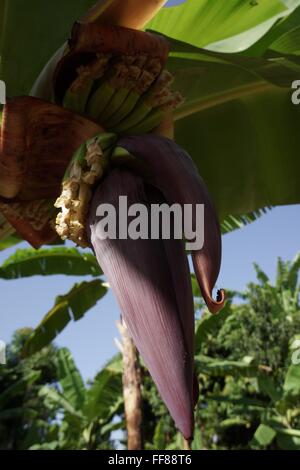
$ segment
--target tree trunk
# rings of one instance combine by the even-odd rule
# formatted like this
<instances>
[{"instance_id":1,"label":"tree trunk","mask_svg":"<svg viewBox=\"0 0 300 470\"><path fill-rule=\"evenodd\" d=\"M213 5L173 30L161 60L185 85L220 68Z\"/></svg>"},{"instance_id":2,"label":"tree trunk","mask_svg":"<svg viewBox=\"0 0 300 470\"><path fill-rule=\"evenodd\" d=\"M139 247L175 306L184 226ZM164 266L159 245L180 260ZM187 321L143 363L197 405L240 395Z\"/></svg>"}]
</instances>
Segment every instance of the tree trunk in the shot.
<instances>
[{"instance_id":1,"label":"tree trunk","mask_svg":"<svg viewBox=\"0 0 300 470\"><path fill-rule=\"evenodd\" d=\"M141 372L138 357L138 353L126 327L125 323L118 322L118 326L122 339L123 369L123 389L125 413L128 442L128 450L141 450L143 446L142 431L142 408L141 385Z\"/></svg>"}]
</instances>

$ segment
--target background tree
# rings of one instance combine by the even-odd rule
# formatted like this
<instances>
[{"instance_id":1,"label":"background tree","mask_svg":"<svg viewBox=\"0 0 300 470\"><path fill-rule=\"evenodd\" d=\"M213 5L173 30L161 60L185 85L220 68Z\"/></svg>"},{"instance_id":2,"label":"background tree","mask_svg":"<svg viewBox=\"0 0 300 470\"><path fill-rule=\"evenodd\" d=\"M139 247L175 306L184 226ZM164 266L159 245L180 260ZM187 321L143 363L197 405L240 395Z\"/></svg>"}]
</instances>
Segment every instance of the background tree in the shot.
<instances>
[{"instance_id":1,"label":"background tree","mask_svg":"<svg viewBox=\"0 0 300 470\"><path fill-rule=\"evenodd\" d=\"M111 438L111 432L125 425L119 418L118 423L112 422L113 417L120 414L123 401L122 397L121 374L121 360L119 356L111 360L92 382L85 385L69 351L65 348L57 348L50 344L31 356L26 358L22 357L22 350L27 339L31 332L28 328L15 332L7 352L7 364L0 368L0 449L20 450L29 449L33 450L104 449L114 448L114 444Z\"/></svg>"},{"instance_id":2,"label":"background tree","mask_svg":"<svg viewBox=\"0 0 300 470\"><path fill-rule=\"evenodd\" d=\"M55 385L57 378L55 362L56 348L51 344L35 355L23 360L21 352L25 342L31 332L29 329L23 329L16 332L7 348L7 364L0 367L0 449L26 449L35 443L49 439L56 428L55 421L57 410L46 406L40 392L45 384Z\"/></svg>"}]
</instances>

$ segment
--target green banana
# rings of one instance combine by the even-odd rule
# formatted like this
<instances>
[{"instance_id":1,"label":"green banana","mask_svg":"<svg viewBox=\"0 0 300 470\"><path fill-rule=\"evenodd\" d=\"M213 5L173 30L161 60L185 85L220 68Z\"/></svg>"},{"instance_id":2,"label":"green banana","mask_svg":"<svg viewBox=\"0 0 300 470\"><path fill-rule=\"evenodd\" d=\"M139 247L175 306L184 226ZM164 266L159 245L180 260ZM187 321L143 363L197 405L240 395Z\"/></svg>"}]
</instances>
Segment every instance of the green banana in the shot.
<instances>
[{"instance_id":1,"label":"green banana","mask_svg":"<svg viewBox=\"0 0 300 470\"><path fill-rule=\"evenodd\" d=\"M70 178L70 172L73 167L74 170L74 166L77 165L81 168L84 168L86 165L86 156L88 148L91 144L95 143L99 144L105 158L104 157L103 163L103 167L107 167L108 160L107 158L110 154L112 152L113 146L117 139L116 135L112 133L101 133L89 139L82 144L74 154L68 167L65 173L63 180L64 182Z\"/></svg>"},{"instance_id":2,"label":"green banana","mask_svg":"<svg viewBox=\"0 0 300 470\"><path fill-rule=\"evenodd\" d=\"M86 107L90 94L95 91L95 86L99 87L99 84L103 84L103 77L108 65L110 59L109 55L98 54L95 60L91 63L87 65L78 67L76 71L77 75L73 82L65 93L63 101L63 106L69 110L83 114L85 113Z\"/></svg>"},{"instance_id":3,"label":"green banana","mask_svg":"<svg viewBox=\"0 0 300 470\"><path fill-rule=\"evenodd\" d=\"M112 98L116 90L112 86L109 81L105 80L92 95L89 99L86 109L86 114L91 118L96 120L100 122L101 115Z\"/></svg>"},{"instance_id":4,"label":"green banana","mask_svg":"<svg viewBox=\"0 0 300 470\"><path fill-rule=\"evenodd\" d=\"M123 122L130 114L132 112L142 96L147 98L148 94L144 94L149 88L152 89L152 84L157 82L160 84L159 80L156 80L161 70L160 66L155 59L149 59L149 57L146 61L144 56L140 62L136 65L141 72L135 78L134 85L129 93L123 103L115 113L111 115L110 119L106 122L107 128L114 130L116 126Z\"/></svg>"},{"instance_id":5,"label":"green banana","mask_svg":"<svg viewBox=\"0 0 300 470\"><path fill-rule=\"evenodd\" d=\"M97 135L83 143L75 153L70 163L64 179L62 183L61 194L54 203L55 208L60 209L57 215L55 223L55 229L59 236L63 239L69 238L82 247L87 247L89 245L86 233L86 219L92 194L92 189L95 185L102 177L109 163L116 139L116 135L109 133L103 133Z\"/></svg>"},{"instance_id":6,"label":"green banana","mask_svg":"<svg viewBox=\"0 0 300 470\"><path fill-rule=\"evenodd\" d=\"M167 113L175 109L182 104L184 100L179 92L171 93L164 101L161 105L153 108L147 116L143 118L135 125L129 128L127 128L121 133L126 134L142 134L150 132L160 124L166 114Z\"/></svg>"},{"instance_id":7,"label":"green banana","mask_svg":"<svg viewBox=\"0 0 300 470\"><path fill-rule=\"evenodd\" d=\"M140 58L136 59L135 57L127 56L115 60L112 68L109 72L105 74L98 89L93 93L89 100L87 107L87 112L89 116L102 124L106 122L120 107L125 100L130 90L134 85L140 74L140 68L134 62L140 63Z\"/></svg>"},{"instance_id":8,"label":"green banana","mask_svg":"<svg viewBox=\"0 0 300 470\"><path fill-rule=\"evenodd\" d=\"M107 120L106 124L108 128L114 130L116 125L124 120L132 111L135 107L139 100L141 96L141 95L134 91L130 91L120 108Z\"/></svg>"},{"instance_id":9,"label":"green banana","mask_svg":"<svg viewBox=\"0 0 300 470\"><path fill-rule=\"evenodd\" d=\"M86 148L91 144L95 142L99 144L103 152L111 148L115 143L117 139L117 138L116 134L106 132L108 133L102 133L89 139L85 142Z\"/></svg>"},{"instance_id":10,"label":"green banana","mask_svg":"<svg viewBox=\"0 0 300 470\"><path fill-rule=\"evenodd\" d=\"M140 101L134 109L129 116L124 119L121 123L113 127L114 132L119 132L121 133L135 126L141 122L152 110L152 106L151 106L141 98Z\"/></svg>"},{"instance_id":11,"label":"green banana","mask_svg":"<svg viewBox=\"0 0 300 470\"><path fill-rule=\"evenodd\" d=\"M144 75L148 73L142 69L147 61L147 56L139 56L134 58L126 57L125 63L128 67L125 76L123 73L123 84L122 82L120 88L116 93L102 116L103 122L106 126L106 127L111 129L114 125L123 120L132 110L141 96L142 92L139 88L140 88L139 82Z\"/></svg>"},{"instance_id":12,"label":"green banana","mask_svg":"<svg viewBox=\"0 0 300 470\"><path fill-rule=\"evenodd\" d=\"M63 107L71 111L81 113L85 113L86 104L88 100L94 81L91 79L86 82L83 88L77 91L72 91L72 88L68 89L64 97L63 103Z\"/></svg>"},{"instance_id":13,"label":"green banana","mask_svg":"<svg viewBox=\"0 0 300 470\"><path fill-rule=\"evenodd\" d=\"M125 134L135 135L139 134L143 134L147 133L151 131L160 124L167 111L168 110L164 107L160 107L152 110L147 117L140 122L136 125L123 131L124 132L118 131L119 132Z\"/></svg>"},{"instance_id":14,"label":"green banana","mask_svg":"<svg viewBox=\"0 0 300 470\"><path fill-rule=\"evenodd\" d=\"M116 125L113 127L113 131L122 133L136 126L141 122L151 113L152 109L158 108L171 99L172 93L169 87L173 80L172 75L166 71L162 71L160 75L147 92L143 94L133 110L128 116Z\"/></svg>"},{"instance_id":15,"label":"green banana","mask_svg":"<svg viewBox=\"0 0 300 470\"><path fill-rule=\"evenodd\" d=\"M116 90L112 98L109 103L109 104L105 109L101 115L101 121L104 125L108 123L112 115L116 113L122 104L123 104L127 97L130 92L130 90L126 88L121 88L117 90Z\"/></svg>"}]
</instances>

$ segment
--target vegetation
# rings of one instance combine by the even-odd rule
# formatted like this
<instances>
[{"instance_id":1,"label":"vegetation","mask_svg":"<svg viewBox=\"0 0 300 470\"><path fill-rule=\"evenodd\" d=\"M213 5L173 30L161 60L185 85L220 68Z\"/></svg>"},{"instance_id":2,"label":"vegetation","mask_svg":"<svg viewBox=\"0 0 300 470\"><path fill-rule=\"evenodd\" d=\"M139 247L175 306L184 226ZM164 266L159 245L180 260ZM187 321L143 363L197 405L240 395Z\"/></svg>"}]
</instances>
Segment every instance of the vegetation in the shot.
<instances>
[{"instance_id":1,"label":"vegetation","mask_svg":"<svg viewBox=\"0 0 300 470\"><path fill-rule=\"evenodd\" d=\"M25 329L16 332L8 348L7 365L0 368L0 448L17 450L26 449L36 450L105 449L113 448L113 442L110 437L112 431L125 425L121 422L117 423L112 422L113 415L119 415L122 405L121 366L120 358L116 357L94 378L93 382L86 387L69 351L65 348L60 349L50 345L38 352L27 358L23 358L21 352L30 331Z\"/></svg>"},{"instance_id":2,"label":"vegetation","mask_svg":"<svg viewBox=\"0 0 300 470\"><path fill-rule=\"evenodd\" d=\"M214 301L210 296L220 268L220 235L216 214L224 234L251 222L275 205L299 203L299 150L300 0L225 0L194 0L166 9L167 0L98 0L71 0L44 2L12 0L0 4L0 79L4 81L9 98L0 113L0 251L26 240L36 248L70 238L81 247L92 246L96 255L63 246L34 250L19 250L0 267L0 278L13 279L30 276L62 274L83 277L69 292L60 294L34 330L16 333L9 350L9 367L1 368L1 394L3 446L8 448L97 449L114 446L111 432L117 427L124 428L120 358L115 358L89 384L85 385L68 351L50 345L70 321L79 321L108 291L102 276L102 268L122 306L122 315L171 412L188 442L193 432L193 305L184 247L177 243L116 243L111 246L93 236L96 231L95 209L99 202L107 202L119 195L119 183L125 182L125 189L143 187L135 201L154 201L158 196L168 203L206 203L205 246L193 254L195 272L209 310L215 313L225 304L222 290ZM257 267L258 283L249 285L245 293L231 293L221 314L214 318L204 310L196 284L194 294L198 317L196 332L196 368L200 384L200 401L197 409L194 448L299 448L299 366L291 361L299 330L298 257L292 265L279 261L276 285L272 286L264 273ZM143 365L144 446L159 448L182 448L181 440ZM141 271L148 280L149 290L143 290ZM170 358L161 376L161 359ZM125 73L120 82L117 64ZM175 401L184 395L180 408Z\"/></svg>"},{"instance_id":3,"label":"vegetation","mask_svg":"<svg viewBox=\"0 0 300 470\"><path fill-rule=\"evenodd\" d=\"M196 412L196 429L193 449L300 449L300 364L292 362L296 340L300 338L300 323L299 284L300 254L291 263L278 260L276 281L273 285L263 271L256 265L257 282L249 284L243 293L231 292L225 308L219 315L214 316L203 310L196 283L193 283L196 314L198 318L196 325L196 364L200 387L200 399ZM56 348L50 344L27 358L21 358L21 350L32 333L26 329L16 333L8 349L8 365L0 368L0 410L1 448L26 449L100 449L120 447L125 436L125 428L122 389L122 364L120 355L112 359L96 376L90 384L85 385L68 350ZM143 426L145 448L152 449L181 449L183 444L146 368L142 366ZM116 440L115 429L124 431Z\"/></svg>"}]
</instances>

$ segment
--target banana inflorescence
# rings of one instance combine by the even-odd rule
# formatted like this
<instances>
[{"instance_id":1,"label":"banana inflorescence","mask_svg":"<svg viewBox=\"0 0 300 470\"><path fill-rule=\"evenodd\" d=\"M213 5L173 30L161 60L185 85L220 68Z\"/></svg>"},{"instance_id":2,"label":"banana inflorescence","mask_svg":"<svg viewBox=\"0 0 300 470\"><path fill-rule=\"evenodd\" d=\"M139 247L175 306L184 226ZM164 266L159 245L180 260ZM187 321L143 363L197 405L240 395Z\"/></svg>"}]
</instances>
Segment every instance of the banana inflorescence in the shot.
<instances>
[{"instance_id":1,"label":"banana inflorescence","mask_svg":"<svg viewBox=\"0 0 300 470\"><path fill-rule=\"evenodd\" d=\"M36 248L55 240L58 234L63 240L68 238L81 247L91 246L116 296L130 333L149 370L177 426L187 441L193 437L194 409L199 391L194 364L194 305L188 263L183 239L102 239L97 232L99 203L111 203L118 213L118 197L126 194L132 203L155 203L189 205L194 208L191 214L193 225L196 221L196 205L205 205L204 248L194 250L192 257L196 275L203 297L210 311L215 314L224 306L225 294L220 289L216 301L211 295L219 273L221 257L221 234L217 216L208 192L190 157L171 140L163 138L160 133L173 130L172 110L183 102L180 93L172 91L173 76L165 69L168 53L168 44L163 37L122 27L141 25L166 1L159 0L100 0L85 18L93 23L75 23L67 49L64 45L55 57L59 60L53 76L54 61L49 64L53 86L46 90L47 101L30 97L9 98L0 116L0 237L13 229ZM43 72L36 89L44 93L48 83ZM97 23L100 12L104 23ZM112 14L116 18L110 26Z\"/></svg>"},{"instance_id":2,"label":"banana inflorescence","mask_svg":"<svg viewBox=\"0 0 300 470\"><path fill-rule=\"evenodd\" d=\"M22 97L10 100L3 110L3 126L0 125L2 146L0 158L0 197L5 198L0 209L10 224L35 247L54 240L53 226L60 237L69 238L81 246L88 245L83 227L94 183L100 179L107 163L113 141L112 134L125 135L148 133L157 129L166 115L183 101L181 95L171 89L173 77L165 68L168 55L168 42L159 36L118 26L89 23L75 23L67 48L57 63L53 79L53 97L55 104L29 97ZM91 142L87 140L94 136L99 136ZM41 176L45 174L49 175L46 181ZM67 174L60 184L67 167ZM60 212L54 223L58 208ZM41 227L40 220L45 222Z\"/></svg>"},{"instance_id":3,"label":"banana inflorescence","mask_svg":"<svg viewBox=\"0 0 300 470\"><path fill-rule=\"evenodd\" d=\"M76 23L73 29L68 51L59 62L54 77L54 94L57 103L72 111L81 113L101 124L108 131L123 134L137 134L149 132L156 128L162 121L166 113L180 105L183 101L180 93L172 91L171 86L173 80L171 74L164 69L168 54L168 45L163 38L150 34L121 27L92 24L84 24Z\"/></svg>"},{"instance_id":4,"label":"banana inflorescence","mask_svg":"<svg viewBox=\"0 0 300 470\"><path fill-rule=\"evenodd\" d=\"M81 247L85 247L89 246L86 236L86 219L89 205L92 195L92 189L96 183L100 180L109 164L109 156L113 149L116 138L114 134L104 133L90 139L86 142L82 144L74 155L65 175L62 185L62 189L60 197L56 200L55 205L60 211L56 218L56 224L55 228L58 235L64 240L68 238Z\"/></svg>"},{"instance_id":5,"label":"banana inflorescence","mask_svg":"<svg viewBox=\"0 0 300 470\"><path fill-rule=\"evenodd\" d=\"M115 134L140 134L150 132L159 126L166 114L182 103L183 100L180 93L172 91L173 76L164 68L168 55L168 45L164 38L151 34L116 26L93 24L75 23L69 42L69 49L58 63L54 76L54 94L56 103L74 112L82 114L101 125L106 131L95 138L82 144L74 155L63 180L61 194L54 205L60 211L56 219L56 231L62 239L69 238L83 248L88 246L86 234L86 217L94 186L102 176L113 150L111 146L115 141Z\"/></svg>"}]
</instances>

